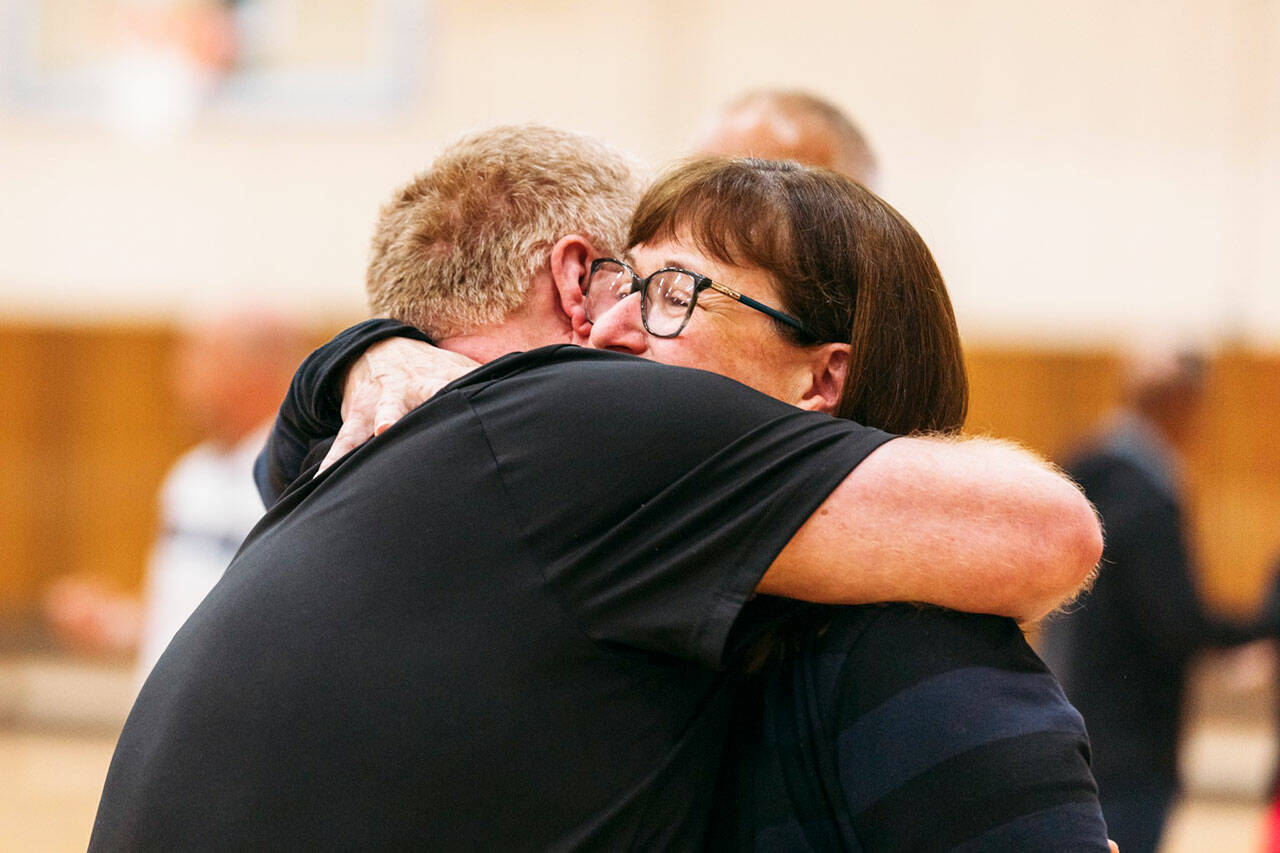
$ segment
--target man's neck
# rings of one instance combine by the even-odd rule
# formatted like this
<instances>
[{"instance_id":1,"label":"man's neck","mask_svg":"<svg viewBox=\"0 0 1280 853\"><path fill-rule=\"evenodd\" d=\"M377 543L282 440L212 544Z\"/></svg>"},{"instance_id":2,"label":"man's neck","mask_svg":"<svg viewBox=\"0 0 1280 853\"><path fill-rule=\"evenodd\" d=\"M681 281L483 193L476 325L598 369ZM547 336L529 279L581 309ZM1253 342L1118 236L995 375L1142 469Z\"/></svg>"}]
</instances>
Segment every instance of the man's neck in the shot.
<instances>
[{"instance_id":1,"label":"man's neck","mask_svg":"<svg viewBox=\"0 0 1280 853\"><path fill-rule=\"evenodd\" d=\"M560 306L558 292L548 272L544 270L530 284L524 304L506 316L502 321L474 328L464 333L442 338L436 342L437 346L466 356L482 363L486 363L504 355L554 344L574 342L571 323Z\"/></svg>"},{"instance_id":2,"label":"man's neck","mask_svg":"<svg viewBox=\"0 0 1280 853\"><path fill-rule=\"evenodd\" d=\"M570 342L567 335L560 336L550 335L543 329L529 329L518 323L505 323L479 331L443 338L436 342L439 347L471 358L481 363L486 363L509 353L523 351L553 344Z\"/></svg>"},{"instance_id":3,"label":"man's neck","mask_svg":"<svg viewBox=\"0 0 1280 853\"><path fill-rule=\"evenodd\" d=\"M515 350L502 341L486 335L463 335L440 339L436 343L440 348L463 355L483 364L493 360Z\"/></svg>"}]
</instances>

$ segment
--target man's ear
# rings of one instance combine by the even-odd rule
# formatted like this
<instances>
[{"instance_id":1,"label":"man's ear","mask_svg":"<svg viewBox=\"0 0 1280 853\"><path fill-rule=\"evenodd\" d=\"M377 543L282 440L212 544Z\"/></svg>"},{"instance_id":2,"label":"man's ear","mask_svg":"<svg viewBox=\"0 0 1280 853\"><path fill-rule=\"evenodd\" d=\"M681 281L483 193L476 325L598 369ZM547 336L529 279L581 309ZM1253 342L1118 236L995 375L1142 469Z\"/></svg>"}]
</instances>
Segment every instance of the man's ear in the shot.
<instances>
[{"instance_id":1,"label":"man's ear","mask_svg":"<svg viewBox=\"0 0 1280 853\"><path fill-rule=\"evenodd\" d=\"M803 409L831 413L835 413L843 392L849 365L851 348L849 344L827 343L812 348L809 362L808 389L803 392L797 406Z\"/></svg>"},{"instance_id":2,"label":"man's ear","mask_svg":"<svg viewBox=\"0 0 1280 853\"><path fill-rule=\"evenodd\" d=\"M577 234L570 234L558 240L551 250L550 268L554 284L558 293L560 307L568 319L575 343L585 343L590 333L591 325L586 316L583 293L592 260L599 254L587 238Z\"/></svg>"}]
</instances>

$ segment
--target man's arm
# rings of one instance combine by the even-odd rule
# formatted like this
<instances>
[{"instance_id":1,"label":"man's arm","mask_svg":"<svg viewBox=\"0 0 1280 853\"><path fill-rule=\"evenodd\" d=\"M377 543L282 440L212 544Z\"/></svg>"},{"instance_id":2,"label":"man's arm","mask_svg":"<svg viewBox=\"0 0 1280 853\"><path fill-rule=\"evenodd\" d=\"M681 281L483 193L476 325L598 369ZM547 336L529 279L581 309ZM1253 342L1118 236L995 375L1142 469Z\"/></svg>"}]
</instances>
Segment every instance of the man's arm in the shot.
<instances>
[{"instance_id":1,"label":"man's arm","mask_svg":"<svg viewBox=\"0 0 1280 853\"><path fill-rule=\"evenodd\" d=\"M874 451L840 484L795 535L762 578L759 592L833 604L902 600L928 602L960 610L1009 616L1022 621L1038 619L1073 595L1094 571L1102 550L1101 527L1090 503L1068 479L1035 455L1004 441L983 439L897 438Z\"/></svg>"},{"instance_id":2,"label":"man's arm","mask_svg":"<svg viewBox=\"0 0 1280 853\"><path fill-rule=\"evenodd\" d=\"M1009 443L992 439L899 438L880 447L857 467L806 522L764 575L759 591L804 600L839 603L910 600L1028 620L1037 619L1072 596L1093 572L1101 551L1101 531L1091 505L1070 481L1038 457ZM313 370L309 385L332 390L322 394L313 387L289 392L308 403L306 424L332 426L337 420L338 394L350 366L364 349L341 339L326 346L330 371L321 377ZM430 348L418 346L417 364L430 360ZM381 404L370 394L363 407L371 413ZM392 402L407 412L422 399ZM379 334L391 333L393 325L379 325Z\"/></svg>"}]
</instances>

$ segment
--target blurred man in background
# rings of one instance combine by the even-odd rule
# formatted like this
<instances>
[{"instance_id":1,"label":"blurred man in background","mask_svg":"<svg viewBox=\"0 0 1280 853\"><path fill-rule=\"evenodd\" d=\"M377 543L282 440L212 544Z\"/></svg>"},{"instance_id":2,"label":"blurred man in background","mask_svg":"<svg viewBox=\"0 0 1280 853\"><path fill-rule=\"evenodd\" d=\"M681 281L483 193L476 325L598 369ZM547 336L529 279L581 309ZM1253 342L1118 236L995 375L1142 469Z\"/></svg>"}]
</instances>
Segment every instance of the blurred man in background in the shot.
<instances>
[{"instance_id":1,"label":"blurred man in background","mask_svg":"<svg viewBox=\"0 0 1280 853\"><path fill-rule=\"evenodd\" d=\"M806 92L764 89L745 93L727 104L713 120L710 127L696 145L698 153L731 156L747 156L778 160L794 160L802 164L825 167L840 172L869 187L874 187L877 170L876 159L864 135L849 117L828 101Z\"/></svg>"},{"instance_id":2,"label":"blurred man in background","mask_svg":"<svg viewBox=\"0 0 1280 853\"><path fill-rule=\"evenodd\" d=\"M1155 851L1177 789L1177 752L1186 672L1194 653L1203 646L1240 644L1262 634L1262 626L1235 624L1209 614L1198 594L1186 523L1181 472L1183 454L1195 441L1204 401L1206 363L1201 355L1163 347L1130 355L1125 362L1124 405L1109 425L1067 469L1100 512L1106 539L1101 571L1094 587L1071 612L1048 621L1041 652L1084 717L1093 746L1093 768L1110 834L1125 853Z\"/></svg>"},{"instance_id":3,"label":"blurred man in background","mask_svg":"<svg viewBox=\"0 0 1280 853\"><path fill-rule=\"evenodd\" d=\"M137 653L137 680L140 685L174 634L219 578L264 509L252 481L252 466L296 366L308 349L304 333L292 322L258 307L220 310L186 328L175 359L173 378L174 399L205 440L178 459L167 475L160 491L160 534L150 555L143 599L111 590L91 577L73 576L56 583L45 598L45 611L56 636L67 645L93 653Z\"/></svg>"}]
</instances>

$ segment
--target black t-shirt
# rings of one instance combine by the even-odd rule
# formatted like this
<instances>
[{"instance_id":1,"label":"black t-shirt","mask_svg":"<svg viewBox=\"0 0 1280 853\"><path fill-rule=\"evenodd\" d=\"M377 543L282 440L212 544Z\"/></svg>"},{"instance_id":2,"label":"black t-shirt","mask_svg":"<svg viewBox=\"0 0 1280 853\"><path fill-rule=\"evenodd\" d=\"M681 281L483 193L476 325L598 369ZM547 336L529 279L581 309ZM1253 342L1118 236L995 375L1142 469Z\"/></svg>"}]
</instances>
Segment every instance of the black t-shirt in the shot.
<instances>
[{"instance_id":1,"label":"black t-shirt","mask_svg":"<svg viewBox=\"0 0 1280 853\"><path fill-rule=\"evenodd\" d=\"M90 845L95 850L199 848L690 849L701 842L723 741L729 694L718 668L731 627L760 577L792 535L849 471L890 436L853 423L799 411L716 375L562 345L504 357L460 380L317 478L301 480L269 511L220 582L175 638L142 689L116 748Z\"/></svg>"}]
</instances>

